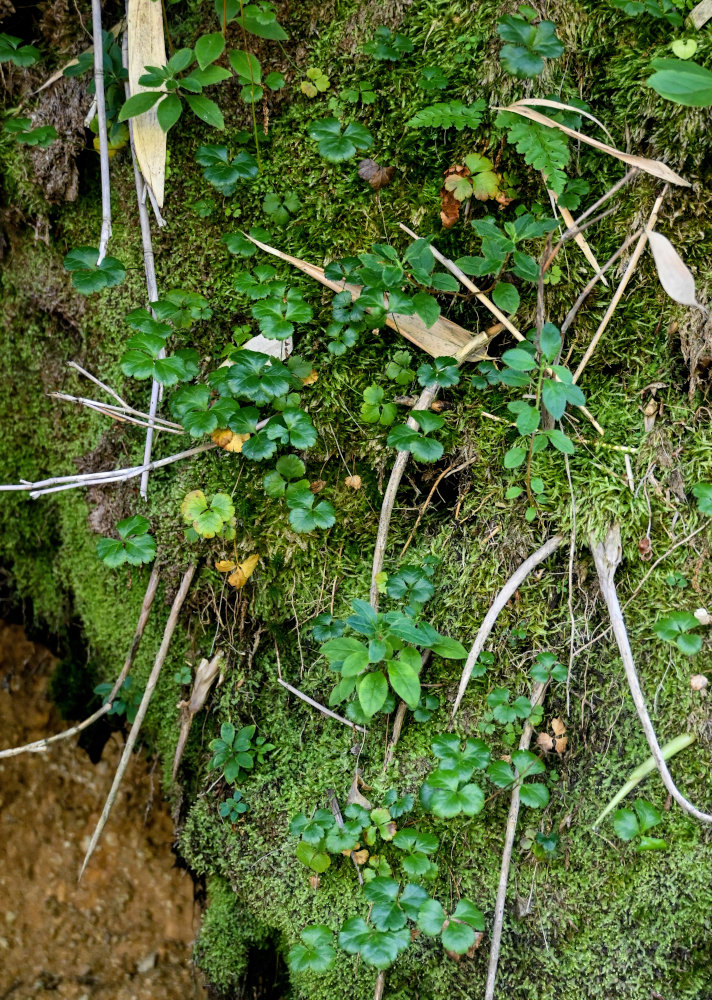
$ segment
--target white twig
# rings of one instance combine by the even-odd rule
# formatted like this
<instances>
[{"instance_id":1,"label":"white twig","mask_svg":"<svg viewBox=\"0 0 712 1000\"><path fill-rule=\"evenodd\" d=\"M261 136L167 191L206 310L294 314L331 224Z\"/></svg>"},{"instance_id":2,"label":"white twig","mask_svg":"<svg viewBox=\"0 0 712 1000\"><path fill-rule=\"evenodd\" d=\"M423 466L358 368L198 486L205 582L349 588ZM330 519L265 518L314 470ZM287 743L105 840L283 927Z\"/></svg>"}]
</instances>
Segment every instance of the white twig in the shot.
<instances>
[{"instance_id":1,"label":"white twig","mask_svg":"<svg viewBox=\"0 0 712 1000\"><path fill-rule=\"evenodd\" d=\"M502 934L508 879L520 803L520 790L521 782L517 781L513 787L506 829L501 868L495 907L489 962L485 996L485 1000L493 1000ZM531 724L526 722L519 744L519 750L529 750L533 730ZM532 689L531 704L538 705L542 698L547 684L536 683Z\"/></svg>"},{"instance_id":2,"label":"white twig","mask_svg":"<svg viewBox=\"0 0 712 1000\"><path fill-rule=\"evenodd\" d=\"M119 787L129 762L152 696L156 686L162 666L166 658L172 637L178 620L179 614L186 597L195 572L195 565L190 565L184 574L178 591L174 600L164 632L163 639L128 737L110 790L103 808L102 813L93 834L79 874L80 880L101 836L118 793Z\"/></svg>"},{"instance_id":3,"label":"white twig","mask_svg":"<svg viewBox=\"0 0 712 1000\"><path fill-rule=\"evenodd\" d=\"M378 609L379 596L377 578L382 569L384 560L389 527L392 515L396 494L406 466L410 457L410 451L398 451L384 496L381 511L377 536L374 551L369 599L374 611ZM423 390L413 409L418 410L427 410L437 393L438 387L434 386ZM417 430L418 426L412 417L408 417L407 426Z\"/></svg>"},{"instance_id":4,"label":"white twig","mask_svg":"<svg viewBox=\"0 0 712 1000\"><path fill-rule=\"evenodd\" d=\"M77 403L120 422L128 422L140 427L152 427L156 430L160 430L175 434L181 435L185 433L184 429L179 425L172 425L158 416L149 422L148 416L144 414L134 415L136 411L103 403L84 397L77 397L61 392L51 392L50 397Z\"/></svg>"},{"instance_id":5,"label":"white twig","mask_svg":"<svg viewBox=\"0 0 712 1000\"><path fill-rule=\"evenodd\" d=\"M712 824L712 815L702 812L686 799L678 789L670 773L660 747L647 709L637 673L614 580L615 571L622 558L622 553L619 529L617 525L610 529L603 544L591 537L590 544L597 571L602 595L607 606L613 631L623 663L631 694L654 761L667 790L683 811L703 823Z\"/></svg>"},{"instance_id":6,"label":"white twig","mask_svg":"<svg viewBox=\"0 0 712 1000\"><path fill-rule=\"evenodd\" d=\"M524 561L504 585L495 598L478 632L464 666L458 692L451 715L453 720L464 694L475 664L500 613L518 588L537 565L542 562L560 546L563 540L561 535L554 536Z\"/></svg>"},{"instance_id":7,"label":"white twig","mask_svg":"<svg viewBox=\"0 0 712 1000\"><path fill-rule=\"evenodd\" d=\"M92 0L92 20L93 34L95 95L98 123L102 204L102 221L97 264L104 259L112 232L109 160L104 83L103 48L103 38L101 18L101 0Z\"/></svg>"},{"instance_id":8,"label":"white twig","mask_svg":"<svg viewBox=\"0 0 712 1000\"><path fill-rule=\"evenodd\" d=\"M356 724L341 716L319 703L296 688L281 678L277 678L277 682L297 697L323 714L349 727L367 735L368 730L361 726Z\"/></svg>"}]
</instances>

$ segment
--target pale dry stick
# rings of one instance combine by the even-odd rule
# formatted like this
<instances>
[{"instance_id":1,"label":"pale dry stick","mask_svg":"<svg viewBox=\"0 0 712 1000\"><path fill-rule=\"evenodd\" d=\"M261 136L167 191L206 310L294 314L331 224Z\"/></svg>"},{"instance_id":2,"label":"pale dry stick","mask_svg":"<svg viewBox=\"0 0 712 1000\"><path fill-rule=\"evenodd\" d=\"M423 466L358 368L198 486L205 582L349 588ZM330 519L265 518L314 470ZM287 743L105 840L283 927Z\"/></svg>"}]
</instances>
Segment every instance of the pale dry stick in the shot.
<instances>
[{"instance_id":1,"label":"pale dry stick","mask_svg":"<svg viewBox=\"0 0 712 1000\"><path fill-rule=\"evenodd\" d=\"M377 977L374 995L374 1000L382 1000L384 995L385 983L385 970L380 970Z\"/></svg>"},{"instance_id":2,"label":"pale dry stick","mask_svg":"<svg viewBox=\"0 0 712 1000\"><path fill-rule=\"evenodd\" d=\"M78 397L62 392L51 392L49 396L76 402L95 408L99 408L108 415L113 414L127 417L135 417L148 422L148 414L130 407L126 407L102 402L88 397ZM181 424L156 416L153 421L157 426L161 426L166 429L171 429L183 434L185 430Z\"/></svg>"},{"instance_id":3,"label":"pale dry stick","mask_svg":"<svg viewBox=\"0 0 712 1000\"><path fill-rule=\"evenodd\" d=\"M68 361L67 367L72 368L88 379L114 398L118 403L128 409L129 405L123 398L119 396L117 392L80 365L74 361Z\"/></svg>"},{"instance_id":4,"label":"pale dry stick","mask_svg":"<svg viewBox=\"0 0 712 1000\"><path fill-rule=\"evenodd\" d=\"M576 239L582 236L584 231L616 212L617 208L615 206L601 212L597 215L580 224L572 221L573 225L564 231L559 241L544 260L543 265L545 272L549 268L565 243L572 239ZM596 272L599 273L598 265L596 263Z\"/></svg>"},{"instance_id":5,"label":"pale dry stick","mask_svg":"<svg viewBox=\"0 0 712 1000\"><path fill-rule=\"evenodd\" d=\"M129 118L129 135L135 182L144 261L144 266L149 303L157 301L158 293L150 223L145 198L147 184L140 173L135 148L132 123ZM154 419L162 393L162 385L153 378L149 408L149 420ZM144 467L150 464L153 441L153 429L150 425L147 430L144 451ZM147 488L150 469L145 468L141 475L139 491L142 498L147 500ZM128 30L124 35L122 47L123 66L128 71ZM130 88L127 76L125 84L126 99L130 98ZM165 358L165 348L158 353L158 358Z\"/></svg>"},{"instance_id":6,"label":"pale dry stick","mask_svg":"<svg viewBox=\"0 0 712 1000\"><path fill-rule=\"evenodd\" d=\"M565 468L571 497L572 527L569 556L568 573L568 583L567 604L569 613L570 627L569 659L566 683L566 713L568 718L570 711L570 685L574 659L575 621L573 602L573 571L576 542L576 505L568 455L564 454ZM627 454L625 458L630 461Z\"/></svg>"},{"instance_id":7,"label":"pale dry stick","mask_svg":"<svg viewBox=\"0 0 712 1000\"><path fill-rule=\"evenodd\" d=\"M464 694L475 664L499 615L507 603L533 570L550 555L557 550L563 541L563 536L556 534L524 561L507 581L496 596L480 627L464 666L458 691L451 715L451 721L453 721Z\"/></svg>"},{"instance_id":8,"label":"pale dry stick","mask_svg":"<svg viewBox=\"0 0 712 1000\"><path fill-rule=\"evenodd\" d=\"M384 496L381 511L373 559L369 600L374 610L378 611L379 596L377 578L383 567L388 533L397 491L410 455L409 451L398 451ZM424 388L413 410L428 410L437 393L438 386ZM417 429L417 425L412 417L408 417L407 426L413 429Z\"/></svg>"},{"instance_id":9,"label":"pale dry stick","mask_svg":"<svg viewBox=\"0 0 712 1000\"><path fill-rule=\"evenodd\" d=\"M178 591L174 599L164 632L163 638L121 757L113 782L83 861L78 880L80 880L101 836L118 793L119 787L129 763L138 735L146 714L171 642L182 606L185 600L196 570L195 565L190 565L184 574Z\"/></svg>"},{"instance_id":10,"label":"pale dry stick","mask_svg":"<svg viewBox=\"0 0 712 1000\"><path fill-rule=\"evenodd\" d=\"M712 824L712 815L698 810L677 788L665 761L648 711L640 684L614 580L615 571L622 558L619 526L610 528L603 544L591 536L590 545L598 575L601 592L608 610L612 629L618 646L632 698L652 755L666 789L682 810L702 823Z\"/></svg>"},{"instance_id":11,"label":"pale dry stick","mask_svg":"<svg viewBox=\"0 0 712 1000\"><path fill-rule=\"evenodd\" d=\"M103 39L101 19L101 0L92 0L92 17L94 60L94 77L99 139L102 209L102 221L97 264L101 263L105 257L112 231L111 220L111 203L109 162L104 80L103 51Z\"/></svg>"},{"instance_id":12,"label":"pale dry stick","mask_svg":"<svg viewBox=\"0 0 712 1000\"><path fill-rule=\"evenodd\" d=\"M619 258L634 241L639 238L641 230L629 236L601 268L599 274L595 274L589 281L567 314L560 328L560 332L563 337L586 299L602 276Z\"/></svg>"},{"instance_id":13,"label":"pale dry stick","mask_svg":"<svg viewBox=\"0 0 712 1000\"><path fill-rule=\"evenodd\" d=\"M186 432L182 429L178 429L168 426L158 418L150 422L142 420L131 414L123 411L116 407L112 407L90 399L72 396L68 394L59 392L55 392L47 394L53 398L76 403L119 422L128 423L145 428L151 427L155 430L181 435Z\"/></svg>"},{"instance_id":14,"label":"pale dry stick","mask_svg":"<svg viewBox=\"0 0 712 1000\"><path fill-rule=\"evenodd\" d=\"M521 333L511 322L494 304L454 263L444 256L431 244L430 248L433 256L467 288L474 293L476 298L489 310L516 339L521 342L526 339ZM595 430L603 437L604 430L585 406L580 406L579 410L591 423ZM474 349L474 345L466 345L459 353L457 360L461 362ZM400 222L400 228L415 239L419 238L416 233ZM554 380L560 381L559 377L554 374Z\"/></svg>"},{"instance_id":15,"label":"pale dry stick","mask_svg":"<svg viewBox=\"0 0 712 1000\"><path fill-rule=\"evenodd\" d=\"M665 185L655 202L646 227L640 236L619 284L603 317L573 377L573 383L577 382L583 372L608 324L637 266L648 239L648 231L654 229L662 202L669 186Z\"/></svg>"},{"instance_id":16,"label":"pale dry stick","mask_svg":"<svg viewBox=\"0 0 712 1000\"><path fill-rule=\"evenodd\" d=\"M508 880L520 804L520 783L516 782L513 788L507 823L494 915L487 980L486 985L485 1000L493 1000L501 942ZM519 750L528 750L533 732L531 724L527 721L520 739ZM542 699L547 684L536 683L532 690L531 703L536 706Z\"/></svg>"},{"instance_id":17,"label":"pale dry stick","mask_svg":"<svg viewBox=\"0 0 712 1000\"><path fill-rule=\"evenodd\" d=\"M349 727L365 734L369 731L362 726L358 725L330 710L279 677L278 676L277 682L297 697L323 714Z\"/></svg>"},{"instance_id":18,"label":"pale dry stick","mask_svg":"<svg viewBox=\"0 0 712 1000\"><path fill-rule=\"evenodd\" d=\"M0 759L14 756L27 752L43 752L52 744L71 737L87 728L104 715L110 711L113 701L121 687L133 664L151 609L160 577L158 568L154 565L143 600L141 611L130 649L125 662L111 692L103 705L89 717L71 728L43 739L22 746L0 751Z\"/></svg>"}]
</instances>

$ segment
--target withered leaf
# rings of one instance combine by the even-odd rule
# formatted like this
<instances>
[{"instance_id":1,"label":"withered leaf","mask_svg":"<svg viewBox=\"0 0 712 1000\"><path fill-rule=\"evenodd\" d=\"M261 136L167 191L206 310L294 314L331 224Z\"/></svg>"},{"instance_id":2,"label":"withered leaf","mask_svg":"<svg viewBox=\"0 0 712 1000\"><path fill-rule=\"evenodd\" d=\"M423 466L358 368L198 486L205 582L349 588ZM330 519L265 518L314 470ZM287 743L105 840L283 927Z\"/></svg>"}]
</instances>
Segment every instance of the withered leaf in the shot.
<instances>
[{"instance_id":1,"label":"withered leaf","mask_svg":"<svg viewBox=\"0 0 712 1000\"><path fill-rule=\"evenodd\" d=\"M470 171L465 165L455 164L447 169L444 173L444 182L440 192L441 198L441 208L440 217L444 228L451 228L458 221L460 208L460 201L456 196L459 183L470 176Z\"/></svg>"},{"instance_id":2,"label":"withered leaf","mask_svg":"<svg viewBox=\"0 0 712 1000\"><path fill-rule=\"evenodd\" d=\"M368 158L361 161L358 166L358 174L360 178L367 181L374 190L379 190L389 184L395 172L395 166L382 167L372 159Z\"/></svg>"},{"instance_id":3,"label":"withered leaf","mask_svg":"<svg viewBox=\"0 0 712 1000\"><path fill-rule=\"evenodd\" d=\"M318 374L314 369L307 376L302 379L302 383L306 386L314 384L318 378Z\"/></svg>"},{"instance_id":4,"label":"withered leaf","mask_svg":"<svg viewBox=\"0 0 712 1000\"><path fill-rule=\"evenodd\" d=\"M560 717L554 717L550 723L550 727L554 734L558 737L564 735L566 731L566 727L563 721Z\"/></svg>"},{"instance_id":5,"label":"withered leaf","mask_svg":"<svg viewBox=\"0 0 712 1000\"><path fill-rule=\"evenodd\" d=\"M211 437L214 443L228 452L237 453L241 453L243 444L251 436L248 434L237 434L228 429L218 429L212 432Z\"/></svg>"},{"instance_id":6,"label":"withered leaf","mask_svg":"<svg viewBox=\"0 0 712 1000\"><path fill-rule=\"evenodd\" d=\"M670 241L663 235L653 230L648 230L647 234L661 285L670 298L683 305L695 307L702 309L697 300L694 277Z\"/></svg>"},{"instance_id":7,"label":"withered leaf","mask_svg":"<svg viewBox=\"0 0 712 1000\"><path fill-rule=\"evenodd\" d=\"M314 494L318 494L323 490L326 485L326 481L319 479L310 483L310 491Z\"/></svg>"},{"instance_id":8,"label":"withered leaf","mask_svg":"<svg viewBox=\"0 0 712 1000\"><path fill-rule=\"evenodd\" d=\"M359 475L347 476L344 484L355 490L359 490L362 485L362 480Z\"/></svg>"},{"instance_id":9,"label":"withered leaf","mask_svg":"<svg viewBox=\"0 0 712 1000\"><path fill-rule=\"evenodd\" d=\"M239 589L243 587L254 570L259 560L259 554L255 553L250 556L242 563L237 565L234 572L228 578L228 583L236 589Z\"/></svg>"},{"instance_id":10,"label":"withered leaf","mask_svg":"<svg viewBox=\"0 0 712 1000\"><path fill-rule=\"evenodd\" d=\"M552 736L543 732L538 735L536 743L540 748L546 752L548 752L554 749L554 740Z\"/></svg>"},{"instance_id":11,"label":"withered leaf","mask_svg":"<svg viewBox=\"0 0 712 1000\"><path fill-rule=\"evenodd\" d=\"M311 887L315 890L318 888L321 880L319 875L315 874L309 877L309 883Z\"/></svg>"},{"instance_id":12,"label":"withered leaf","mask_svg":"<svg viewBox=\"0 0 712 1000\"><path fill-rule=\"evenodd\" d=\"M365 848L358 851L354 851L352 855L354 859L358 865L362 865L366 863L369 857L369 851Z\"/></svg>"},{"instance_id":13,"label":"withered leaf","mask_svg":"<svg viewBox=\"0 0 712 1000\"><path fill-rule=\"evenodd\" d=\"M705 689L709 683L707 677L702 674L691 675L690 682L691 689L695 691L701 691Z\"/></svg>"}]
</instances>

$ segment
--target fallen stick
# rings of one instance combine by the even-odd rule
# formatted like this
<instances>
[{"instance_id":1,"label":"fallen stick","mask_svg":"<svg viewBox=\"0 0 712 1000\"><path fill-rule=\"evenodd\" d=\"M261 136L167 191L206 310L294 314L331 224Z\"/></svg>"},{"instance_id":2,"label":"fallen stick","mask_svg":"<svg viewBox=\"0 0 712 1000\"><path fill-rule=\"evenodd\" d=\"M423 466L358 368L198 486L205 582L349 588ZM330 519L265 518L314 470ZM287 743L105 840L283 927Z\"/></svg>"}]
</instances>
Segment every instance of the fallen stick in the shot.
<instances>
[{"instance_id":1,"label":"fallen stick","mask_svg":"<svg viewBox=\"0 0 712 1000\"><path fill-rule=\"evenodd\" d=\"M129 423L137 426L180 435L185 433L184 429L170 426L167 422L157 417L150 420L147 416L142 419L125 410L84 397L77 397L61 392L54 392L47 394L52 398L56 398L65 401L73 402L106 416L118 422Z\"/></svg>"},{"instance_id":2,"label":"fallen stick","mask_svg":"<svg viewBox=\"0 0 712 1000\"><path fill-rule=\"evenodd\" d=\"M375 987L374 1000L382 1000L384 994L385 984L385 971L381 970L378 974Z\"/></svg>"},{"instance_id":3,"label":"fallen stick","mask_svg":"<svg viewBox=\"0 0 712 1000\"><path fill-rule=\"evenodd\" d=\"M451 715L451 722L454 718L464 694L475 664L499 615L509 600L536 566L542 562L562 544L563 536L557 535L552 537L522 563L497 594L478 632L464 666L458 691Z\"/></svg>"},{"instance_id":4,"label":"fallen stick","mask_svg":"<svg viewBox=\"0 0 712 1000\"><path fill-rule=\"evenodd\" d=\"M358 725L343 717L317 702L281 678L277 678L278 683L284 687L297 697L323 714L349 727L365 734L369 731L362 726Z\"/></svg>"},{"instance_id":5,"label":"fallen stick","mask_svg":"<svg viewBox=\"0 0 712 1000\"><path fill-rule=\"evenodd\" d=\"M195 565L190 565L184 574L178 591L174 599L164 632L163 638L127 740L108 795L82 864L78 880L80 880L101 836L118 793L119 788L130 759L168 651L181 609L185 600L196 569Z\"/></svg>"},{"instance_id":6,"label":"fallen stick","mask_svg":"<svg viewBox=\"0 0 712 1000\"><path fill-rule=\"evenodd\" d=\"M112 231L109 159L104 82L103 49L103 38L101 18L101 0L92 0L92 23L93 37L95 97L97 113L99 142L102 209L102 221L97 264L101 263L105 257Z\"/></svg>"},{"instance_id":7,"label":"fallen stick","mask_svg":"<svg viewBox=\"0 0 712 1000\"><path fill-rule=\"evenodd\" d=\"M374 610L378 610L379 597L377 577L382 570L389 528L397 491L410 455L409 451L398 451L384 496L379 521L377 537L374 549L369 600ZM435 385L424 389L413 409L418 410L428 410L439 388ZM415 430L418 426L410 416L407 421L407 426Z\"/></svg>"},{"instance_id":8,"label":"fallen stick","mask_svg":"<svg viewBox=\"0 0 712 1000\"><path fill-rule=\"evenodd\" d=\"M667 766L648 712L636 669L614 581L615 570L622 560L622 552L619 526L611 527L603 543L590 538L590 545L598 575L601 592L608 609L612 628L619 650L633 700L653 758L667 791L684 811L702 823L712 824L712 816L698 809L684 797L675 784Z\"/></svg>"},{"instance_id":9,"label":"fallen stick","mask_svg":"<svg viewBox=\"0 0 712 1000\"><path fill-rule=\"evenodd\" d=\"M505 839L496 900L485 995L485 1000L493 1000L499 958L508 880L520 803L520 782L516 782L513 788L505 835ZM529 750L533 730L531 724L527 721L520 739L519 750ZM536 683L532 689L531 703L536 706L542 699L547 684Z\"/></svg>"},{"instance_id":10,"label":"fallen stick","mask_svg":"<svg viewBox=\"0 0 712 1000\"><path fill-rule=\"evenodd\" d=\"M52 744L71 737L84 730L110 711L113 702L132 666L150 613L160 576L159 569L154 565L144 597L139 618L129 652L121 671L106 701L99 709L86 719L64 731L25 745L0 751L0 759L14 756L27 752L44 752Z\"/></svg>"},{"instance_id":11,"label":"fallen stick","mask_svg":"<svg viewBox=\"0 0 712 1000\"><path fill-rule=\"evenodd\" d=\"M662 202L669 186L665 185L661 193L656 200L645 228L640 236L619 284L603 317L573 377L573 383L577 382L583 372L608 324L637 266L648 239L648 231L654 229Z\"/></svg>"},{"instance_id":12,"label":"fallen stick","mask_svg":"<svg viewBox=\"0 0 712 1000\"><path fill-rule=\"evenodd\" d=\"M627 238L623 243L606 262L600 270L600 274L595 274L588 282L567 314L561 325L560 331L562 338L574 319L582 305L601 277L619 258L625 251L631 243L640 237L640 230Z\"/></svg>"}]
</instances>

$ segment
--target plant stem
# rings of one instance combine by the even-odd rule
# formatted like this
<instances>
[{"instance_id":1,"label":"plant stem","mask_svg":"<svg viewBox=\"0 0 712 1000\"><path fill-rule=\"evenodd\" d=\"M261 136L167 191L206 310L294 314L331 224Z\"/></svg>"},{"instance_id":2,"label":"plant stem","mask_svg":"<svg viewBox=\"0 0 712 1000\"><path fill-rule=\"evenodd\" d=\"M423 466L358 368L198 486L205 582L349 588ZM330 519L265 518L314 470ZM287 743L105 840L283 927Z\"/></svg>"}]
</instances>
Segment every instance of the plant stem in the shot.
<instances>
[{"instance_id":1,"label":"plant stem","mask_svg":"<svg viewBox=\"0 0 712 1000\"><path fill-rule=\"evenodd\" d=\"M101 263L105 257L112 230L111 221L111 203L109 161L104 82L103 49L103 37L101 17L101 0L92 0L92 11L94 54L94 80L100 150L101 195L102 199L102 221L97 264Z\"/></svg>"}]
</instances>

